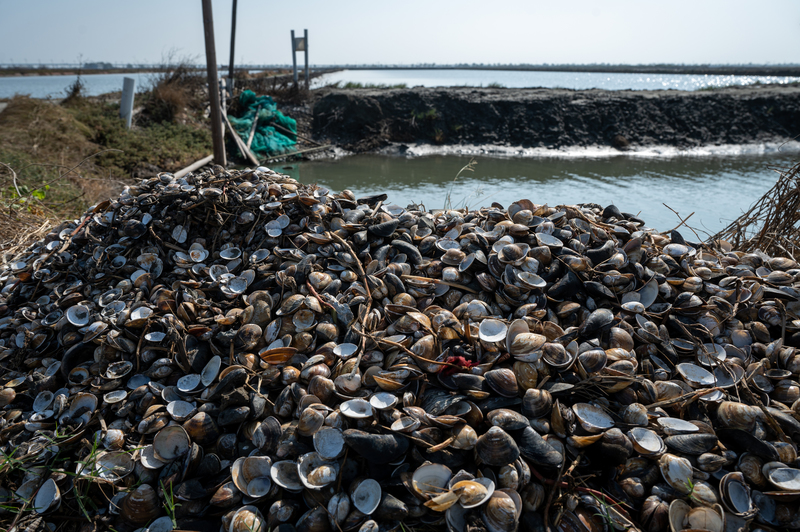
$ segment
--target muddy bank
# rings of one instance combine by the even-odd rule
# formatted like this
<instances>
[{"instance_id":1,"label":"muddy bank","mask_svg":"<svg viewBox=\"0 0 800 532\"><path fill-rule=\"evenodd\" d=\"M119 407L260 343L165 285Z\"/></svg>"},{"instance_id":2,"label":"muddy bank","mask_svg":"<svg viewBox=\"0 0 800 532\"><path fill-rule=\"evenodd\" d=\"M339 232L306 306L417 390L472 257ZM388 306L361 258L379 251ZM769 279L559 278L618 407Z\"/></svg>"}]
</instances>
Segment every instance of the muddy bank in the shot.
<instances>
[{"instance_id":1,"label":"muddy bank","mask_svg":"<svg viewBox=\"0 0 800 532\"><path fill-rule=\"evenodd\" d=\"M313 105L313 129L315 137L356 152L372 151L393 144L426 143L440 145L460 144L514 146L525 148L555 148L597 146L612 146L619 149L657 145L687 148L708 145L777 142L794 138L800 133L800 86L751 86L699 91L608 91L604 90L447 88L319 90Z\"/></svg>"}]
</instances>

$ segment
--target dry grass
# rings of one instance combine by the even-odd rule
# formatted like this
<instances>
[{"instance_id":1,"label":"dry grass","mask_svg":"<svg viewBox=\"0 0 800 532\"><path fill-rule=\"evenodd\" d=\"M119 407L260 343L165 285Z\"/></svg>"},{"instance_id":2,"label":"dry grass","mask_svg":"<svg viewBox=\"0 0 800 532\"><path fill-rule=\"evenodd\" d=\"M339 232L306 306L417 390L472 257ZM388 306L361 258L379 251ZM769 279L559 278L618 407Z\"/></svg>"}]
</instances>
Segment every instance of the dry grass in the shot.
<instances>
[{"instance_id":1,"label":"dry grass","mask_svg":"<svg viewBox=\"0 0 800 532\"><path fill-rule=\"evenodd\" d=\"M785 255L800 261L800 162L790 169L782 171L776 184L747 211L721 231L712 237L712 241L722 240L730 243L733 249L748 252L759 250L771 255Z\"/></svg>"},{"instance_id":2,"label":"dry grass","mask_svg":"<svg viewBox=\"0 0 800 532\"><path fill-rule=\"evenodd\" d=\"M0 114L0 162L8 166L0 170L0 207L14 205L22 198L36 198L40 206L26 205L26 210L33 215L61 216L81 210L88 204L119 190L119 184L108 179L104 172L90 160L70 171L86 158L103 149L88 139L89 132L86 126L75 120L69 111L50 102L17 96L11 100L4 112ZM16 184L12 183L13 177L9 168L15 172Z\"/></svg>"},{"instance_id":3,"label":"dry grass","mask_svg":"<svg viewBox=\"0 0 800 532\"><path fill-rule=\"evenodd\" d=\"M205 73L193 69L190 65L194 61L190 57L175 59L172 53L165 58L161 69L150 78L151 90L142 97L143 110L140 118L143 123L172 123L176 121L184 122L192 111L201 111L207 103L208 96Z\"/></svg>"},{"instance_id":4,"label":"dry grass","mask_svg":"<svg viewBox=\"0 0 800 532\"><path fill-rule=\"evenodd\" d=\"M9 207L0 212L0 252L15 255L24 246L31 242L41 240L55 224L53 219L14 209Z\"/></svg>"}]
</instances>

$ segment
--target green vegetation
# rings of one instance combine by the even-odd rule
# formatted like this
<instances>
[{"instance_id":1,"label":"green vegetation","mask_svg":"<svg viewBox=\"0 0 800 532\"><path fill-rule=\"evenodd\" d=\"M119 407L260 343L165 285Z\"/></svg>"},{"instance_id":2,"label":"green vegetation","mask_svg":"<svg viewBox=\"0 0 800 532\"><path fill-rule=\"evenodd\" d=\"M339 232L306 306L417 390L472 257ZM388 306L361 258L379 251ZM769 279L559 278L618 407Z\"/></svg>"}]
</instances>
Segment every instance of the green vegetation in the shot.
<instances>
[{"instance_id":1,"label":"green vegetation","mask_svg":"<svg viewBox=\"0 0 800 532\"><path fill-rule=\"evenodd\" d=\"M158 171L176 171L211 153L211 135L203 113L206 99L204 79L182 63L154 75L151 90L135 96L133 128L128 130L119 115L119 102L105 97L85 97L80 78L67 89L67 97L60 103L20 96L10 99L6 108L0 115L0 220L0 241L13 238L15 227L24 222L20 217L44 217L52 220L78 217L88 206L115 195L132 179L152 176ZM31 220L31 225L40 227L42 220Z\"/></svg>"},{"instance_id":2,"label":"green vegetation","mask_svg":"<svg viewBox=\"0 0 800 532\"><path fill-rule=\"evenodd\" d=\"M471 159L468 164L461 168L454 178L446 195L445 200L443 207L444 210L454 209L451 199L451 194L454 187L457 181L464 171L474 172L475 166L477 165L477 161L475 159ZM465 198L464 201L465 205L468 198Z\"/></svg>"},{"instance_id":3,"label":"green vegetation","mask_svg":"<svg viewBox=\"0 0 800 532\"><path fill-rule=\"evenodd\" d=\"M426 121L436 121L439 117L438 111L434 108L430 108L430 109L423 111L416 112L412 113L412 117L415 121L419 122Z\"/></svg>"},{"instance_id":4,"label":"green vegetation","mask_svg":"<svg viewBox=\"0 0 800 532\"><path fill-rule=\"evenodd\" d=\"M176 517L176 508L182 505L175 502L173 491L173 486L172 482L168 482L169 491L167 491L167 486L164 485L163 481L159 481L165 500L163 505L171 521L174 528L178 528Z\"/></svg>"},{"instance_id":5,"label":"green vegetation","mask_svg":"<svg viewBox=\"0 0 800 532\"><path fill-rule=\"evenodd\" d=\"M506 86L498 82L492 82L487 85L487 88L506 88Z\"/></svg>"}]
</instances>

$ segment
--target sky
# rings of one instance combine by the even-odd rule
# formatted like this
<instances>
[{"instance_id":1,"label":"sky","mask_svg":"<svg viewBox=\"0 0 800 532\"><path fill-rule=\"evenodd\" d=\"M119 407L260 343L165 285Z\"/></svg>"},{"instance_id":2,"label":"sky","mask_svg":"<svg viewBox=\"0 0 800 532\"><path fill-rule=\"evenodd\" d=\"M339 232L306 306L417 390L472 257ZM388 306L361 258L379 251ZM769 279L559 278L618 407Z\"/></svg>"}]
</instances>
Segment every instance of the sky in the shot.
<instances>
[{"instance_id":1,"label":"sky","mask_svg":"<svg viewBox=\"0 0 800 532\"><path fill-rule=\"evenodd\" d=\"M684 63L689 64L800 63L800 1L796 0L559 0L409 0L397 1L375 0L238 0L236 64L291 64L290 30L308 29L310 64L525 63ZM197 0L0 0L0 63L75 63L81 61L157 63L169 55L205 62L201 2ZM213 0L213 10L218 63L229 62L232 0Z\"/></svg>"}]
</instances>

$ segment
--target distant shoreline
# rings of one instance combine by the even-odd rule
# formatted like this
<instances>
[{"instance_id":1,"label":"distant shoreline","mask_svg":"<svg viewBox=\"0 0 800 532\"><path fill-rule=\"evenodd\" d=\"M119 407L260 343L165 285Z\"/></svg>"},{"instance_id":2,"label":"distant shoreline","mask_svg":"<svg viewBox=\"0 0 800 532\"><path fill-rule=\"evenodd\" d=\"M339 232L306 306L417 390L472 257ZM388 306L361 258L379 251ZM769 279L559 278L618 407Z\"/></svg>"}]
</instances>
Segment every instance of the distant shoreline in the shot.
<instances>
[{"instance_id":1,"label":"distant shoreline","mask_svg":"<svg viewBox=\"0 0 800 532\"><path fill-rule=\"evenodd\" d=\"M789 76L800 76L800 65L672 65L668 64L646 65L577 65L561 64L559 65L399 65L395 66L375 65L334 65L312 66L311 71L330 70L480 70L566 72L604 73L715 75ZM0 77L25 76L78 75L79 68L48 68L0 67ZM80 71L82 75L153 72L161 69L152 66L144 68L87 69ZM291 70L291 65L244 65L236 69L259 70ZM205 66L197 66L197 70L204 70Z\"/></svg>"}]
</instances>

